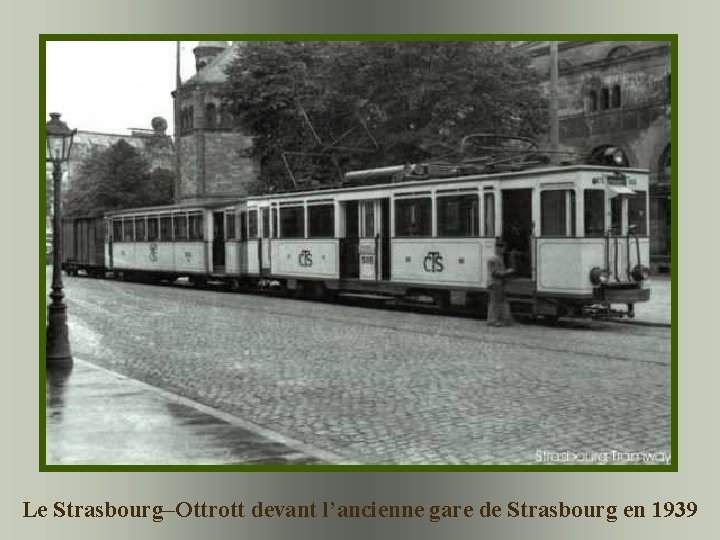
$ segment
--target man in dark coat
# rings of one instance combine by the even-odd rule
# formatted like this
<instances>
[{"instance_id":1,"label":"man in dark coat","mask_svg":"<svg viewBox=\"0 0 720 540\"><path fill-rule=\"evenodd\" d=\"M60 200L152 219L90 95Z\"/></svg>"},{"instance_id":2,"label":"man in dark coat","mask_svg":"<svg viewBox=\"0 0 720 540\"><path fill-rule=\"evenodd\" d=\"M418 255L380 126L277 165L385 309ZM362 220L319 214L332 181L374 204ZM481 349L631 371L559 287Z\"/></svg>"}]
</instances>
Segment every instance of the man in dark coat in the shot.
<instances>
[{"instance_id":1,"label":"man in dark coat","mask_svg":"<svg viewBox=\"0 0 720 540\"><path fill-rule=\"evenodd\" d=\"M489 258L487 263L489 299L488 308L487 324L491 326L498 326L509 325L513 322L509 304L505 291L506 280L516 271L512 268L506 269L504 262L505 243L501 238L497 238L495 245L495 255Z\"/></svg>"}]
</instances>

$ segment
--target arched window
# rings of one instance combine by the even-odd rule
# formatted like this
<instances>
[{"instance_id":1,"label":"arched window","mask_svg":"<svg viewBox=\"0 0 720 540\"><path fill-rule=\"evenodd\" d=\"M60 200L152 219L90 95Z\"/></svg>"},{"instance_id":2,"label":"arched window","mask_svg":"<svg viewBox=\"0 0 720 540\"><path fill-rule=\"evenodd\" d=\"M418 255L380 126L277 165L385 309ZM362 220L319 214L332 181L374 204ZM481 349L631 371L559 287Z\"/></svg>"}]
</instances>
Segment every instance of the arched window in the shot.
<instances>
[{"instance_id":1,"label":"arched window","mask_svg":"<svg viewBox=\"0 0 720 540\"><path fill-rule=\"evenodd\" d=\"M598 95L597 90L594 89L589 91L588 96L588 110L592 112L597 111L598 105Z\"/></svg>"},{"instance_id":2,"label":"arched window","mask_svg":"<svg viewBox=\"0 0 720 540\"><path fill-rule=\"evenodd\" d=\"M612 96L611 107L614 108L619 108L621 105L621 91L620 86L616 84L616 85L613 86L612 91Z\"/></svg>"},{"instance_id":3,"label":"arched window","mask_svg":"<svg viewBox=\"0 0 720 540\"><path fill-rule=\"evenodd\" d=\"M216 127L217 123L217 116L216 107L214 103L210 103L206 105L205 112L205 128L212 128Z\"/></svg>"},{"instance_id":4,"label":"arched window","mask_svg":"<svg viewBox=\"0 0 720 540\"><path fill-rule=\"evenodd\" d=\"M610 108L610 92L608 88L603 88L601 91L601 101L600 105L602 110L604 110Z\"/></svg>"},{"instance_id":5,"label":"arched window","mask_svg":"<svg viewBox=\"0 0 720 540\"><path fill-rule=\"evenodd\" d=\"M222 127L227 128L233 128L233 116L228 106L222 106L220 110L221 110L220 117L221 115L221 123Z\"/></svg>"}]
</instances>

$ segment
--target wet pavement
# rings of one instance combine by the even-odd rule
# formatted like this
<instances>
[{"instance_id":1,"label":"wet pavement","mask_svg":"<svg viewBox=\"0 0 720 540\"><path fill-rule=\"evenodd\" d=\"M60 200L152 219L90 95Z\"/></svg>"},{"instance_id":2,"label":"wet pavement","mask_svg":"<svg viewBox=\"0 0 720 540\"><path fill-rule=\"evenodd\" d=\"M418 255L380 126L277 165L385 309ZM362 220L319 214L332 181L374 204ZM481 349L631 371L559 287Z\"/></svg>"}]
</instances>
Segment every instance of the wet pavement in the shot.
<instances>
[{"instance_id":1,"label":"wet pavement","mask_svg":"<svg viewBox=\"0 0 720 540\"><path fill-rule=\"evenodd\" d=\"M46 464L51 465L141 465L145 464L160 465L265 465L304 465L338 463L340 458L248 424L233 416L196 403L83 361L76 359L72 370L48 370L46 380Z\"/></svg>"}]
</instances>

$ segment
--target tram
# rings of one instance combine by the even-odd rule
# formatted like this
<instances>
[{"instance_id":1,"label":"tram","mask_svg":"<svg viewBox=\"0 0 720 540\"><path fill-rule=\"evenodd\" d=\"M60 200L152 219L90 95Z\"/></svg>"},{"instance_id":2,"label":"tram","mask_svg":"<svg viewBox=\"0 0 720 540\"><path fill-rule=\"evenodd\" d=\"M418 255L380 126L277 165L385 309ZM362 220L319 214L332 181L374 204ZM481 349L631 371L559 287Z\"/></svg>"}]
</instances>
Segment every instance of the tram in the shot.
<instances>
[{"instance_id":1,"label":"tram","mask_svg":"<svg viewBox=\"0 0 720 540\"><path fill-rule=\"evenodd\" d=\"M611 155L609 164L581 164L555 165L534 162L488 167L488 161L408 165L347 172L344 186L247 197L218 205L173 206L108 212L102 219L104 234L102 261L104 271L126 279L175 279L183 277L201 285L210 280L245 289L274 287L302 297L334 297L340 295L369 295L436 305L483 309L487 296L487 268L497 237L506 241L508 264L517 270L505 287L514 311L555 320L560 317L634 316L634 304L648 300L648 175L647 171L628 167ZM64 267L73 274L85 268L71 255Z\"/></svg>"}]
</instances>

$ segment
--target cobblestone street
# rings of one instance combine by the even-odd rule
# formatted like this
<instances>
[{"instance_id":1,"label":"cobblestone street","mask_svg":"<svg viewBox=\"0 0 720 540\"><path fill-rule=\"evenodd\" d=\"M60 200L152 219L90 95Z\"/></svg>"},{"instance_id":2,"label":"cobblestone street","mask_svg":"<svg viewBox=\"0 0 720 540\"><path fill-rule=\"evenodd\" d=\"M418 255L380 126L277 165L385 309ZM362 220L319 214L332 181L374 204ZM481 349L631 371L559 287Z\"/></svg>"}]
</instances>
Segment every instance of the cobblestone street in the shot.
<instances>
[{"instance_id":1,"label":"cobblestone street","mask_svg":"<svg viewBox=\"0 0 720 540\"><path fill-rule=\"evenodd\" d=\"M490 328L481 320L375 309L176 287L153 286L108 280L65 278L73 356L227 413L350 462L372 464L537 464L538 452L670 452L670 329L585 321L551 327L519 324L512 327Z\"/></svg>"}]
</instances>

